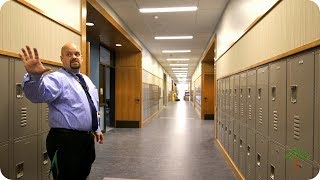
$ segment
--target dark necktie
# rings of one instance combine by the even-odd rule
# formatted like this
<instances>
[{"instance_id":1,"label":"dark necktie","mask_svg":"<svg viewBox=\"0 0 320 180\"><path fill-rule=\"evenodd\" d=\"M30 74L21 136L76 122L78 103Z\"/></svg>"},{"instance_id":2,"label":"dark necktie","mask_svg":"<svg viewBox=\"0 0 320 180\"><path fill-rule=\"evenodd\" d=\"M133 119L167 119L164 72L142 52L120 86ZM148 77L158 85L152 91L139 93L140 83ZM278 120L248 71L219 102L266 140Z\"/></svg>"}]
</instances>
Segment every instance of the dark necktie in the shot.
<instances>
[{"instance_id":1,"label":"dark necktie","mask_svg":"<svg viewBox=\"0 0 320 180\"><path fill-rule=\"evenodd\" d=\"M86 94L91 110L92 120L92 130L95 131L98 129L98 122L97 115L97 111L95 107L91 97L89 93L88 88L82 75L80 74L76 74L77 78L78 76L79 82L84 90Z\"/></svg>"}]
</instances>

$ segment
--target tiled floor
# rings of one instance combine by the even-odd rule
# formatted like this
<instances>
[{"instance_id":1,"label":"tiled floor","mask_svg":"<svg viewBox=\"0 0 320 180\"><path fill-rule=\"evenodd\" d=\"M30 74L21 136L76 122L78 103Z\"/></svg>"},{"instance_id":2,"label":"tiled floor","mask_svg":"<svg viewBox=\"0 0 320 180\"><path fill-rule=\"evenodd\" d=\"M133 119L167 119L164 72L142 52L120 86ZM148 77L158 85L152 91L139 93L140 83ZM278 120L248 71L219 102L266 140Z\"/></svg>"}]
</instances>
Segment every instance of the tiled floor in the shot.
<instances>
[{"instance_id":1,"label":"tiled floor","mask_svg":"<svg viewBox=\"0 0 320 180\"><path fill-rule=\"evenodd\" d=\"M200 120L190 102L181 101L171 103L156 117L142 129L117 129L115 128L105 133L105 140L103 145L96 145L96 152L97 156L92 168L90 176L90 180L97 180L117 178L132 179L178 180L221 179L235 179L234 175L218 148L214 143L214 129L212 120Z\"/></svg>"}]
</instances>

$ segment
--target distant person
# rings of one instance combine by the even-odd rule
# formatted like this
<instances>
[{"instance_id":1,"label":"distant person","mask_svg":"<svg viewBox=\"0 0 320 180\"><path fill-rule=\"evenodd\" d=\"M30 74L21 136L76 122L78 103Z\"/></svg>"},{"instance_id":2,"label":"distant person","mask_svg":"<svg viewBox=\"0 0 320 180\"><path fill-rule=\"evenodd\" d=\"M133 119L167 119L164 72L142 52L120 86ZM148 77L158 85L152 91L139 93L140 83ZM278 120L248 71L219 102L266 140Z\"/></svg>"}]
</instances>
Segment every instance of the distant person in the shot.
<instances>
[{"instance_id":1,"label":"distant person","mask_svg":"<svg viewBox=\"0 0 320 180\"><path fill-rule=\"evenodd\" d=\"M97 113L98 107L98 93L96 88L90 79L85 75L80 73L81 64L83 60L79 49L74 43L67 43L61 49L61 59L63 67L57 71L44 76L43 73L50 71L50 68L44 67L40 60L37 49L33 48L34 55L28 45L26 49L22 48L22 54L19 55L24 64L27 73L24 77L23 84L23 89L26 97L31 101L35 103L40 103L47 102L49 109L49 123L50 129L46 141L46 145L49 157L51 161L51 167L54 179L65 180L85 180L90 173L91 167L95 159L95 149L94 136L96 137L96 141L103 144L103 137L98 122L98 117Z\"/></svg>"}]
</instances>

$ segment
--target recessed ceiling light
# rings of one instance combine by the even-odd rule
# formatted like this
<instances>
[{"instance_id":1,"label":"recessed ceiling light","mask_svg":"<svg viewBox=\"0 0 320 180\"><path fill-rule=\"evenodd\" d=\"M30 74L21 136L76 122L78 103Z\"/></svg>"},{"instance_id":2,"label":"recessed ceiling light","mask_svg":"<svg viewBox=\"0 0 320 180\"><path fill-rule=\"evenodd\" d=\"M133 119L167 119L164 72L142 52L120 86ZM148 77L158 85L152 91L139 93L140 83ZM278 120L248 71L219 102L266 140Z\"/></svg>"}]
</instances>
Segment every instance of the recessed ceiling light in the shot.
<instances>
[{"instance_id":1,"label":"recessed ceiling light","mask_svg":"<svg viewBox=\"0 0 320 180\"><path fill-rule=\"evenodd\" d=\"M123 46L120 44L115 44L115 46L119 47Z\"/></svg>"},{"instance_id":2,"label":"recessed ceiling light","mask_svg":"<svg viewBox=\"0 0 320 180\"><path fill-rule=\"evenodd\" d=\"M188 68L170 68L173 70L188 70Z\"/></svg>"},{"instance_id":3,"label":"recessed ceiling light","mask_svg":"<svg viewBox=\"0 0 320 180\"><path fill-rule=\"evenodd\" d=\"M156 15L152 17L154 17L154 19L158 19L160 17Z\"/></svg>"},{"instance_id":4,"label":"recessed ceiling light","mask_svg":"<svg viewBox=\"0 0 320 180\"><path fill-rule=\"evenodd\" d=\"M180 71L173 71L173 73L187 73L189 71L185 71L184 70Z\"/></svg>"},{"instance_id":5,"label":"recessed ceiling light","mask_svg":"<svg viewBox=\"0 0 320 180\"><path fill-rule=\"evenodd\" d=\"M138 10L142 13L147 13L164 12L175 12L192 11L196 11L197 9L197 7L195 6L192 6L188 7L173 7L157 8L141 8Z\"/></svg>"},{"instance_id":6,"label":"recessed ceiling light","mask_svg":"<svg viewBox=\"0 0 320 180\"><path fill-rule=\"evenodd\" d=\"M170 61L187 61L191 59L187 58L168 58L165 60Z\"/></svg>"},{"instance_id":7,"label":"recessed ceiling light","mask_svg":"<svg viewBox=\"0 0 320 180\"><path fill-rule=\"evenodd\" d=\"M94 23L90 22L87 22L86 25L89 26L94 26Z\"/></svg>"},{"instance_id":8,"label":"recessed ceiling light","mask_svg":"<svg viewBox=\"0 0 320 180\"><path fill-rule=\"evenodd\" d=\"M183 39L193 39L193 36L158 36L154 37L154 39L159 40L168 40Z\"/></svg>"},{"instance_id":9,"label":"recessed ceiling light","mask_svg":"<svg viewBox=\"0 0 320 180\"><path fill-rule=\"evenodd\" d=\"M191 50L162 50L162 53L184 53L191 52Z\"/></svg>"},{"instance_id":10,"label":"recessed ceiling light","mask_svg":"<svg viewBox=\"0 0 320 180\"><path fill-rule=\"evenodd\" d=\"M188 64L168 64L171 66L188 66Z\"/></svg>"}]
</instances>

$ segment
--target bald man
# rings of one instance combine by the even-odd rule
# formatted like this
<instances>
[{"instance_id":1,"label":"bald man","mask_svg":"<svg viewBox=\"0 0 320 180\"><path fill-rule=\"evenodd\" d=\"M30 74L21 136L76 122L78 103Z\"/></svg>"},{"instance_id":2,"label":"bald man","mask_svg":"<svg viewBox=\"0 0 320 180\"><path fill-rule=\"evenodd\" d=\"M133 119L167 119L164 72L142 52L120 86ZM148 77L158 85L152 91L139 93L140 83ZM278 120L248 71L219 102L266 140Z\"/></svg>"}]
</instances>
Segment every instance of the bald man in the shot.
<instances>
[{"instance_id":1,"label":"bald man","mask_svg":"<svg viewBox=\"0 0 320 180\"><path fill-rule=\"evenodd\" d=\"M96 137L96 141L103 144L103 135L99 127L97 111L98 109L98 93L96 88L90 79L85 75L80 73L81 64L83 60L79 49L74 43L67 43L61 49L61 55L60 57L63 67L57 71L44 76L43 73L50 71L50 68L44 67L40 60L37 49L33 48L33 53L28 45L26 49L22 48L22 54L19 55L24 64L27 73L24 77L23 84L23 89L26 97L33 103L40 103L47 102L49 109L49 123L50 129L46 141L46 145L49 157L51 161L51 168L54 179L62 180L67 179L85 180L90 173L91 166L95 159L95 152L94 137Z\"/></svg>"}]
</instances>

